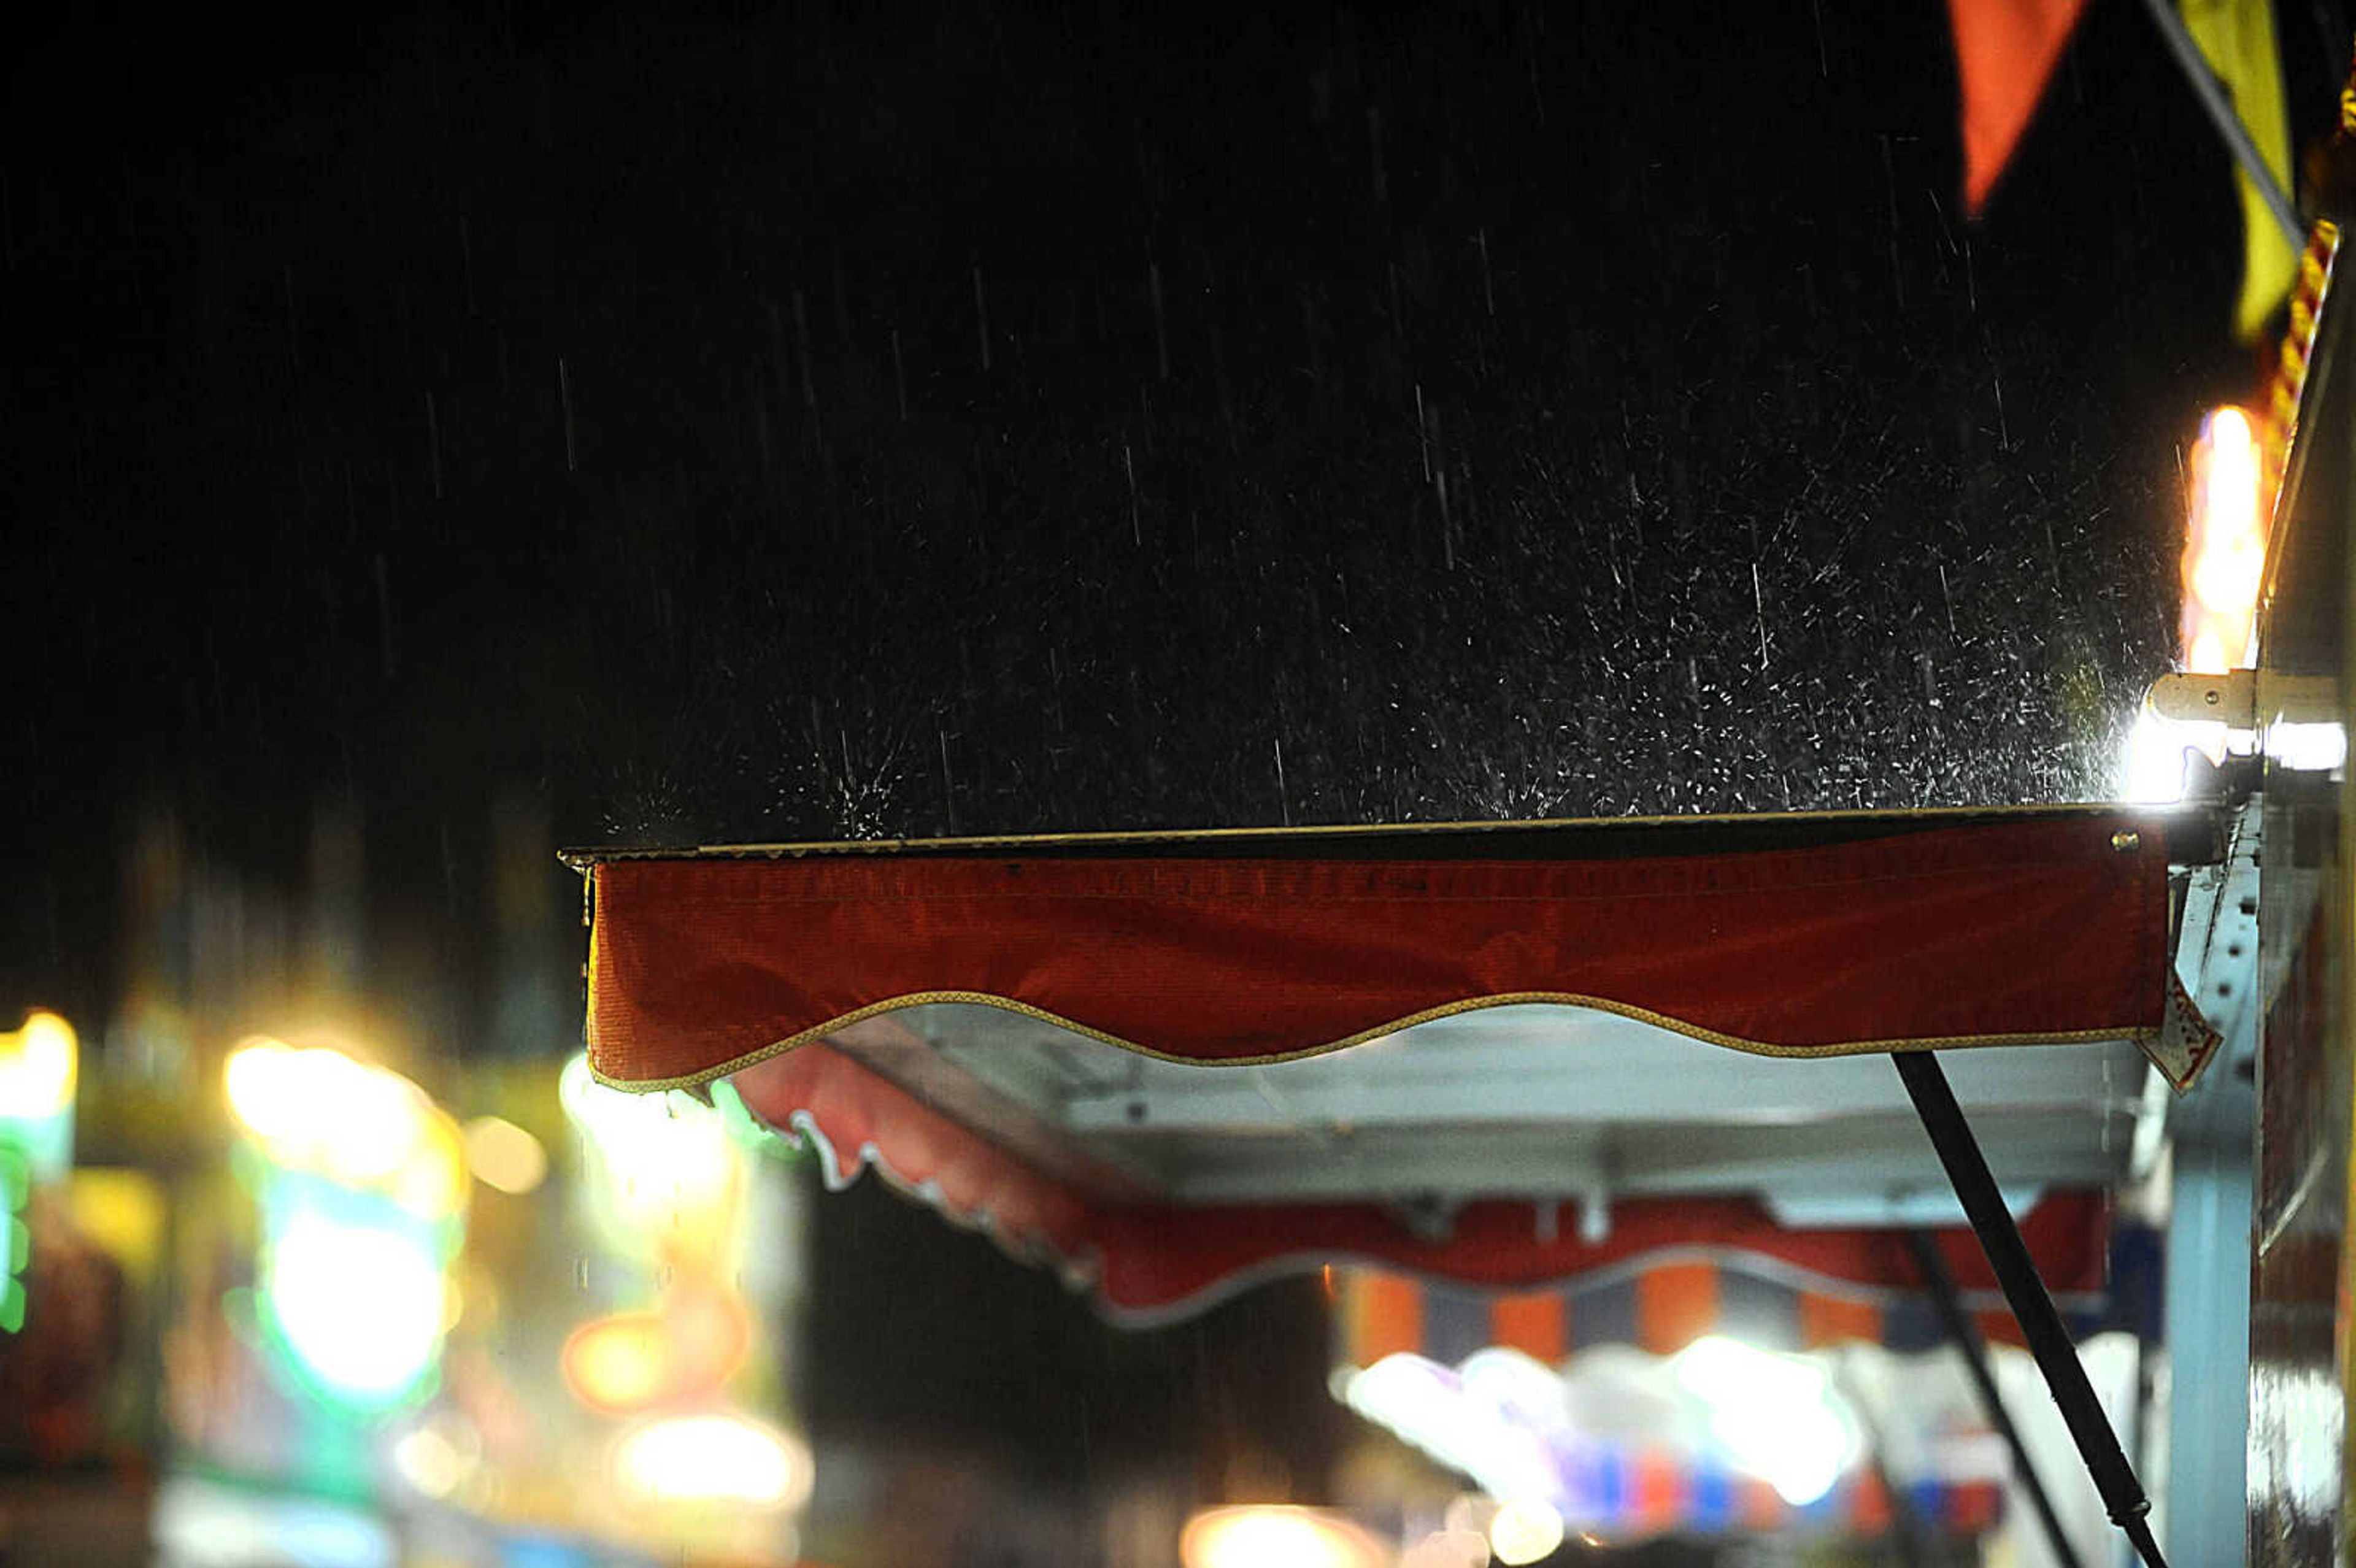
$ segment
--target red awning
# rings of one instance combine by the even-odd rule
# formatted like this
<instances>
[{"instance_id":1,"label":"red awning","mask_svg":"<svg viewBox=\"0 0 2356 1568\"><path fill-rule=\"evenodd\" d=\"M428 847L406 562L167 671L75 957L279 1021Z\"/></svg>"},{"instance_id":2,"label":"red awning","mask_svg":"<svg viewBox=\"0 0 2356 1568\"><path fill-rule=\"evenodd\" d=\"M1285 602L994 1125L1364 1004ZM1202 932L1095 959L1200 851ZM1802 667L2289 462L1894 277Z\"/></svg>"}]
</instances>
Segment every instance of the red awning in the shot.
<instances>
[{"instance_id":1,"label":"red awning","mask_svg":"<svg viewBox=\"0 0 2356 1568\"><path fill-rule=\"evenodd\" d=\"M607 1083L647 1091L729 1080L751 1110L784 1131L818 1136L838 1180L870 1164L1005 1242L1091 1276L1114 1308L1143 1312L1200 1299L1223 1283L1287 1264L1347 1255L1510 1287L1561 1276L1597 1263L1596 1249L1546 1217L1587 1179L1533 1163L1487 1175L1519 1097L1511 1083L1442 1131L1470 1173L1435 1213L1417 1218L1401 1160L1367 1160L1354 1112L1294 1115L1305 1151L1347 1145L1367 1189L1224 1183L1205 1158L1269 1162L1269 1138L1134 1157L1058 1120L1070 1106L1119 1104L1122 1072L1245 1076L1275 1102L1290 1091L1281 1065L1345 1052L1316 1071L1391 1071L1416 1038L1431 1104L1477 1087L1446 1082L1446 1028L1547 1010L1611 1035L1612 1055L1569 1039L1551 1053L1490 1041L1482 1071L1569 1072L1608 1059L1618 1095L1657 1063L1664 1099L1692 1079L1696 1041L1760 1057L1816 1059L1899 1051L2160 1040L2169 1021L2169 865L2177 820L2118 809L2075 808L1003 840L577 855L594 897L588 1035L592 1066ZM1654 1211L1614 1197L1614 1256L1643 1246L1742 1245L1835 1280L1877 1282L1871 1241L1780 1226L1753 1201L1682 1202ZM889 1016L1001 1019L1110 1059L1033 1083L982 1028L956 1042ZM1380 1109L1398 1149L1415 1129L1413 1097Z\"/></svg>"}]
</instances>

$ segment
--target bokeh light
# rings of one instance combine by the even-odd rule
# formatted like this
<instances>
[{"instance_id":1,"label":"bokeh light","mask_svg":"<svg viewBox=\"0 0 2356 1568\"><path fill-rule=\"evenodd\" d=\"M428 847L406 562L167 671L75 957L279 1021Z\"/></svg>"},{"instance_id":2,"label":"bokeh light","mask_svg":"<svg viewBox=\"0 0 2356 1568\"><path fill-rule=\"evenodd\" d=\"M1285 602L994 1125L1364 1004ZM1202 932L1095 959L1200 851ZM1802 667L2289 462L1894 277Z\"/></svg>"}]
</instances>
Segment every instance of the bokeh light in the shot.
<instances>
[{"instance_id":1,"label":"bokeh light","mask_svg":"<svg viewBox=\"0 0 2356 1568\"><path fill-rule=\"evenodd\" d=\"M648 1502L716 1502L768 1509L793 1509L807 1501L813 1477L812 1463L804 1445L789 1435L745 1416L712 1413L665 1418L626 1432L616 1445L614 1457L615 1475L626 1492Z\"/></svg>"},{"instance_id":2,"label":"bokeh light","mask_svg":"<svg viewBox=\"0 0 2356 1568\"><path fill-rule=\"evenodd\" d=\"M1215 1509L1191 1518L1181 1535L1180 1552L1183 1568L1377 1568L1388 1556L1369 1532L1347 1520L1326 1511L1290 1506L1266 1505Z\"/></svg>"},{"instance_id":3,"label":"bokeh light","mask_svg":"<svg viewBox=\"0 0 2356 1568\"><path fill-rule=\"evenodd\" d=\"M1513 1568L1539 1562L1555 1552L1565 1539L1565 1525L1560 1514L1551 1506L1541 1501L1524 1499L1503 1503L1490 1522L1487 1536L1490 1549L1499 1563Z\"/></svg>"},{"instance_id":4,"label":"bokeh light","mask_svg":"<svg viewBox=\"0 0 2356 1568\"><path fill-rule=\"evenodd\" d=\"M305 1370L335 1396L371 1405L394 1403L414 1387L435 1364L447 1311L447 1295L442 1262L421 1237L306 1209L293 1215L270 1243L263 1267L264 1294L271 1317Z\"/></svg>"},{"instance_id":5,"label":"bokeh light","mask_svg":"<svg viewBox=\"0 0 2356 1568\"><path fill-rule=\"evenodd\" d=\"M0 1121L31 1120L54 1115L72 1105L78 1079L78 1040L75 1031L61 1017L45 1010L34 1010L14 1034L0 1033Z\"/></svg>"},{"instance_id":6,"label":"bokeh light","mask_svg":"<svg viewBox=\"0 0 2356 1568\"><path fill-rule=\"evenodd\" d=\"M1696 1340L1673 1360L1676 1382L1708 1405L1710 1433L1739 1467L1768 1481L1789 1505L1803 1508L1825 1497L1862 1452L1862 1435L1855 1418L1822 1368L1802 1358L1766 1351L1725 1336L1708 1335Z\"/></svg>"},{"instance_id":7,"label":"bokeh light","mask_svg":"<svg viewBox=\"0 0 2356 1568\"><path fill-rule=\"evenodd\" d=\"M497 1115L482 1115L468 1121L461 1130L467 1167L476 1178L498 1191L520 1196L538 1189L548 1171L548 1157L538 1138L514 1123Z\"/></svg>"}]
</instances>

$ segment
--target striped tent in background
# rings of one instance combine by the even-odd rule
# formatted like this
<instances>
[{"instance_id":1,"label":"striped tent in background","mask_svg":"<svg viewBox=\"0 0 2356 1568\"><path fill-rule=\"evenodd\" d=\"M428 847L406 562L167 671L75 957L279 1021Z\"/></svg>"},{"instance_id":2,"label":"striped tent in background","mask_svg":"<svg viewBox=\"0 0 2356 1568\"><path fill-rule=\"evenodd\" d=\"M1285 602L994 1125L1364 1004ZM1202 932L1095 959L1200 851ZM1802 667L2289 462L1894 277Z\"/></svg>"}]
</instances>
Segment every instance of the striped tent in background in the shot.
<instances>
[{"instance_id":1,"label":"striped tent in background","mask_svg":"<svg viewBox=\"0 0 2356 1568\"><path fill-rule=\"evenodd\" d=\"M1944 1339L1935 1310L1896 1232L1785 1231L1762 1227L1712 1240L1690 1232L1676 1243L1630 1252L1607 1242L1590 1250L1591 1266L1567 1269L1556 1283L1530 1288L1488 1288L1395 1270L1342 1266L1328 1272L1335 1302L1335 1355L1341 1364L1363 1367L1395 1350L1410 1350L1451 1364L1484 1346L1512 1347L1550 1366L1592 1345L1624 1344L1666 1356L1706 1333L1724 1333L1767 1350L1803 1350L1861 1341L1901 1352L1933 1348ZM2156 1233L2141 1224L2115 1223L2105 1199L2093 1192L2047 1196L2023 1218L2023 1230L2073 1338L2118 1328L2147 1339L2158 1338L2158 1244ZM2017 1325L1977 1257L1977 1244L1965 1230L1932 1232L1962 1288L1962 1299L1987 1340L2021 1344ZM1698 1204L1639 1200L1613 1207L1615 1232L1650 1224L1649 1211L1692 1211Z\"/></svg>"},{"instance_id":2,"label":"striped tent in background","mask_svg":"<svg viewBox=\"0 0 2356 1568\"><path fill-rule=\"evenodd\" d=\"M1486 1346L1515 1349L1550 1365L1596 1345L1630 1345L1661 1355L1673 1354L1704 1334L1724 1334L1770 1350L1806 1350L1848 1342L1872 1343L1900 1352L1934 1348L1945 1339L1930 1301L1916 1291L1828 1291L1781 1277L1744 1258L1670 1257L1542 1289L1496 1292L1372 1270L1334 1271L1336 1350L1341 1363L1362 1367L1395 1351L1412 1351L1451 1364ZM2074 1335L2082 1337L2116 1324L2112 1298L2072 1293L2057 1300ZM1984 1337L1993 1343L2019 1344L2019 1333L2008 1312L1975 1291L1965 1297Z\"/></svg>"},{"instance_id":3,"label":"striped tent in background","mask_svg":"<svg viewBox=\"0 0 2356 1568\"><path fill-rule=\"evenodd\" d=\"M1938 1314L1912 1279L1832 1279L1739 1247L1682 1246L1630 1256L1543 1288L1493 1290L1365 1267L1330 1270L1337 1394L1344 1394L1355 1372L1385 1363L1410 1365L1437 1389L1469 1390L1481 1361L1510 1350L1575 1382L1597 1349L1619 1347L1622 1360L1660 1364L1706 1336L1722 1336L1763 1351L1798 1352L1863 1344L1906 1358L1945 1343ZM1758 1476L1742 1473L1706 1449L1612 1434L1554 1433L1541 1442L1564 1518L1609 1537L1792 1531L1879 1538L1906 1521L1932 1534L1975 1534L1992 1528L2005 1516L2008 1461L1974 1405L1947 1414L1940 1442L1958 1459L1940 1475L1887 1478L1871 1463L1854 1466L1831 1488L1795 1506ZM2158 1251L2153 1232L2116 1225L2107 1234L2107 1265L2055 1296L2075 1337L2124 1328L2148 1340L2157 1323ZM1965 1289L1964 1301L1991 1343L2019 1344L2019 1331L1993 1292ZM1392 1424L1379 1411L1359 1410L1379 1424Z\"/></svg>"}]
</instances>

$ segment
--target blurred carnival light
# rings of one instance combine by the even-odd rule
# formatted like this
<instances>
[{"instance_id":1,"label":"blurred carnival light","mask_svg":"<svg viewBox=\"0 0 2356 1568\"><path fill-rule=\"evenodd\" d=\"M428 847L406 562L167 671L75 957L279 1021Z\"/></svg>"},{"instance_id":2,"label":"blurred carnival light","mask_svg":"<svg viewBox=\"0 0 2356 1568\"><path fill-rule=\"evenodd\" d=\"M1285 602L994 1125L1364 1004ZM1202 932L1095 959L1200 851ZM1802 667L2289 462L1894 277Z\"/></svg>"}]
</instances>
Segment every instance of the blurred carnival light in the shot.
<instances>
[{"instance_id":1,"label":"blurred carnival light","mask_svg":"<svg viewBox=\"0 0 2356 1568\"><path fill-rule=\"evenodd\" d=\"M332 1096L339 1057L329 1051L297 1051L277 1040L259 1036L247 1039L231 1051L224 1065L224 1087L231 1112L245 1131L270 1148L289 1148L305 1137L306 1125L321 1106L320 1094Z\"/></svg>"},{"instance_id":2,"label":"blurred carnival light","mask_svg":"<svg viewBox=\"0 0 2356 1568\"><path fill-rule=\"evenodd\" d=\"M22 1120L51 1116L73 1104L78 1078L78 1039L71 1026L55 1013L37 1009L29 1013L19 1029L11 1034L0 1034L0 1120Z\"/></svg>"},{"instance_id":3,"label":"blurred carnival light","mask_svg":"<svg viewBox=\"0 0 2356 1568\"><path fill-rule=\"evenodd\" d=\"M1790 1505L1803 1508L1822 1499L1863 1453L1862 1436L1858 1423L1824 1369L1802 1358L1765 1351L1724 1336L1709 1335L1695 1341L1673 1360L1676 1383L1708 1406L1710 1433L1737 1466L1767 1480Z\"/></svg>"},{"instance_id":4,"label":"blurred carnival light","mask_svg":"<svg viewBox=\"0 0 2356 1568\"><path fill-rule=\"evenodd\" d=\"M1380 1568L1390 1557L1372 1533L1344 1517L1326 1511L1291 1506L1255 1505L1215 1509L1197 1513L1185 1524L1179 1541L1183 1568Z\"/></svg>"},{"instance_id":5,"label":"blurred carnival light","mask_svg":"<svg viewBox=\"0 0 2356 1568\"><path fill-rule=\"evenodd\" d=\"M1336 1392L1348 1407L1440 1462L1471 1477L1490 1496L1498 1499L1549 1497L1557 1482L1548 1438L1564 1422L1560 1379L1518 1352L1493 1348L1475 1354L1459 1372L1412 1352L1396 1352L1339 1380Z\"/></svg>"},{"instance_id":6,"label":"blurred carnival light","mask_svg":"<svg viewBox=\"0 0 2356 1568\"><path fill-rule=\"evenodd\" d=\"M252 1568L255 1564L300 1564L304 1568L396 1568L402 1558L392 1526L361 1505L327 1499L273 1494L248 1486L181 1472L164 1479L155 1490L150 1527L159 1562L179 1568Z\"/></svg>"},{"instance_id":7,"label":"blurred carnival light","mask_svg":"<svg viewBox=\"0 0 2356 1568\"><path fill-rule=\"evenodd\" d=\"M608 1414L632 1414L715 1394L744 1364L753 1341L753 1322L742 1299L711 1282L685 1275L676 1280L655 1311L619 1313L580 1325L566 1340L560 1362L567 1388L588 1407Z\"/></svg>"},{"instance_id":8,"label":"blurred carnival light","mask_svg":"<svg viewBox=\"0 0 2356 1568\"><path fill-rule=\"evenodd\" d=\"M1565 1540L1565 1525L1560 1513L1544 1501L1519 1499L1502 1504L1489 1523L1486 1540L1497 1562L1514 1568L1539 1562L1553 1553Z\"/></svg>"},{"instance_id":9,"label":"blurred carnival light","mask_svg":"<svg viewBox=\"0 0 2356 1568\"><path fill-rule=\"evenodd\" d=\"M272 1162L289 1168L313 1170L348 1186L382 1188L423 1214L447 1212L464 1196L455 1128L420 1087L404 1077L322 1047L295 1049L266 1037L253 1037L234 1049L224 1066L224 1084L232 1114Z\"/></svg>"},{"instance_id":10,"label":"blurred carnival light","mask_svg":"<svg viewBox=\"0 0 2356 1568\"><path fill-rule=\"evenodd\" d=\"M529 1131L499 1116L482 1115L468 1121L462 1129L466 1163L476 1179L497 1190L512 1195L524 1195L537 1189L545 1179L549 1162L539 1139Z\"/></svg>"},{"instance_id":11,"label":"blurred carnival light","mask_svg":"<svg viewBox=\"0 0 2356 1568\"><path fill-rule=\"evenodd\" d=\"M33 1184L30 1166L19 1150L0 1144L0 1332L13 1334L23 1330L29 1311L30 1291L27 1272L31 1262L32 1242L30 1206Z\"/></svg>"},{"instance_id":12,"label":"blurred carnival light","mask_svg":"<svg viewBox=\"0 0 2356 1568\"><path fill-rule=\"evenodd\" d=\"M703 1413L655 1420L626 1432L616 1445L613 1459L615 1477L626 1494L647 1504L708 1502L773 1510L798 1509L808 1499L813 1478L813 1463L806 1446L789 1435L740 1414Z\"/></svg>"},{"instance_id":13,"label":"blurred carnival light","mask_svg":"<svg viewBox=\"0 0 2356 1568\"><path fill-rule=\"evenodd\" d=\"M434 1499L445 1499L463 1487L481 1466L481 1445L477 1434L456 1418L446 1418L412 1427L394 1443L390 1454L395 1470L419 1495Z\"/></svg>"},{"instance_id":14,"label":"blurred carnival light","mask_svg":"<svg viewBox=\"0 0 2356 1568\"><path fill-rule=\"evenodd\" d=\"M258 1036L234 1049L224 1064L225 1097L254 1157L247 1168L263 1219L257 1313L283 1363L304 1390L347 1413L373 1418L431 1390L452 1316L448 1266L462 1239L466 1176L458 1129L423 1090L405 1077L322 1047L300 1049Z\"/></svg>"},{"instance_id":15,"label":"blurred carnival light","mask_svg":"<svg viewBox=\"0 0 2356 1568\"><path fill-rule=\"evenodd\" d=\"M651 1409L669 1399L673 1386L673 1349L662 1317L653 1312L613 1316L579 1326L569 1337L561 1354L562 1373L569 1392L590 1408L611 1414Z\"/></svg>"},{"instance_id":16,"label":"blurred carnival light","mask_svg":"<svg viewBox=\"0 0 2356 1568\"><path fill-rule=\"evenodd\" d=\"M72 1164L73 1115L78 1083L79 1051L77 1033L65 1019L52 1012L37 1008L27 1014L18 1030L0 1033L0 1136L22 1152L35 1182L62 1179Z\"/></svg>"},{"instance_id":17,"label":"blurred carnival light","mask_svg":"<svg viewBox=\"0 0 2356 1568\"><path fill-rule=\"evenodd\" d=\"M80 1044L72 1027L54 1012L35 1008L16 1031L0 1032L0 1334L22 1331L31 1308L34 1195L37 1188L65 1179L72 1166Z\"/></svg>"},{"instance_id":18,"label":"blurred carnival light","mask_svg":"<svg viewBox=\"0 0 2356 1568\"><path fill-rule=\"evenodd\" d=\"M369 1406L394 1403L420 1382L436 1362L448 1311L444 1263L430 1239L365 1221L336 1218L306 1205L280 1229L267 1246L262 1280L273 1321L301 1364L335 1396Z\"/></svg>"}]
</instances>

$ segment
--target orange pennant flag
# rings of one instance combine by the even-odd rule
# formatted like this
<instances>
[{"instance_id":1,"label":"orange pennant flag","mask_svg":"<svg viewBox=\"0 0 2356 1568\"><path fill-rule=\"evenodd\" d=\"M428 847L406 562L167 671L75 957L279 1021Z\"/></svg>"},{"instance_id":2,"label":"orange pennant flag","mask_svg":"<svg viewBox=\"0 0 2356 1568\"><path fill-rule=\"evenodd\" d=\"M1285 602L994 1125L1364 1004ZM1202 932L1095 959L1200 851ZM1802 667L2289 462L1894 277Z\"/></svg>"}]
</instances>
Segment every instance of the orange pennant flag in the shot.
<instances>
[{"instance_id":1,"label":"orange pennant flag","mask_svg":"<svg viewBox=\"0 0 2356 1568\"><path fill-rule=\"evenodd\" d=\"M1960 76L1967 213L1977 218L2030 121L2053 67L2076 24L2085 0L1948 0Z\"/></svg>"}]
</instances>

